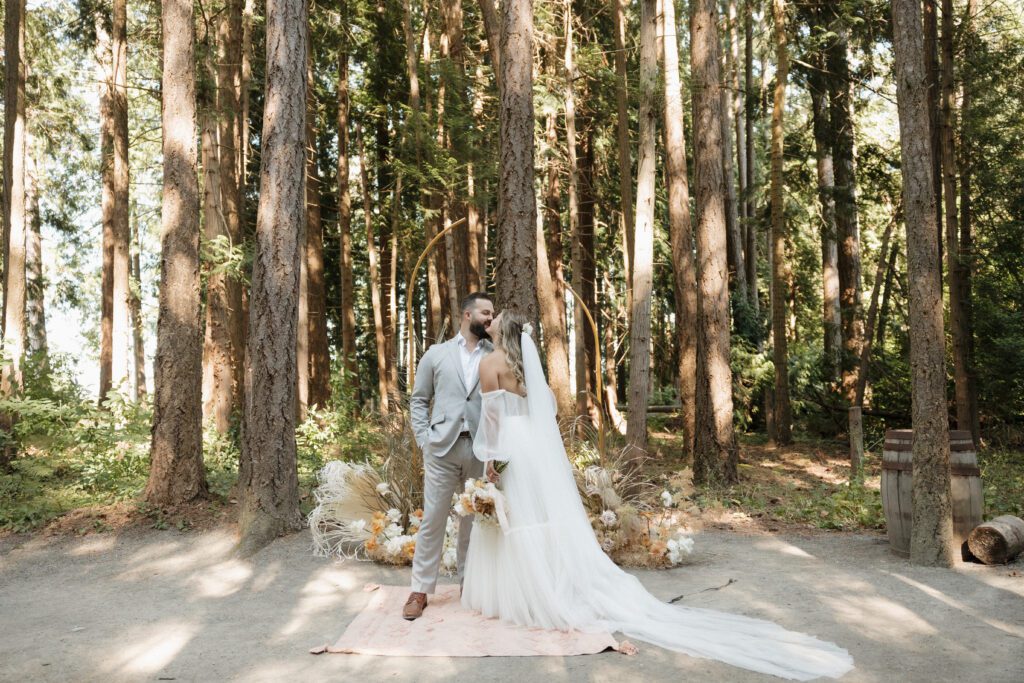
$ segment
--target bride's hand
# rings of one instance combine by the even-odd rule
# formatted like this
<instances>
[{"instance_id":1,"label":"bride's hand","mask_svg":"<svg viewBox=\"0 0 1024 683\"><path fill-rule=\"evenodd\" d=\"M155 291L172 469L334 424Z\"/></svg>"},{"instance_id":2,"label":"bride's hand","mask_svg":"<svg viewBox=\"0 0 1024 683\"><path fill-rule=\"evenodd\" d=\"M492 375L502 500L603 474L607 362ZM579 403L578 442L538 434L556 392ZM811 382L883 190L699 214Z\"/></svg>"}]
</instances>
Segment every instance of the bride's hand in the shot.
<instances>
[{"instance_id":1,"label":"bride's hand","mask_svg":"<svg viewBox=\"0 0 1024 683\"><path fill-rule=\"evenodd\" d=\"M500 475L494 466L493 461L487 461L486 466L486 477L489 482L496 484L500 481Z\"/></svg>"}]
</instances>

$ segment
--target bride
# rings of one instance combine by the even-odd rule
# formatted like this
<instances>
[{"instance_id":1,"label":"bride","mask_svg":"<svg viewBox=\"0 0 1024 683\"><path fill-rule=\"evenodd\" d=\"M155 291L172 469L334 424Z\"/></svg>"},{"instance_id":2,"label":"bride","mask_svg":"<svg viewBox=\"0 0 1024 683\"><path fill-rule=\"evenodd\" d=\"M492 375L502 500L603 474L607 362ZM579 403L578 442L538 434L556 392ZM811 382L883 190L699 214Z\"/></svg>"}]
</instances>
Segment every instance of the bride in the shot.
<instances>
[{"instance_id":1,"label":"bride","mask_svg":"<svg viewBox=\"0 0 1024 683\"><path fill-rule=\"evenodd\" d=\"M496 349L480 362L482 405L480 424L473 444L475 456L486 463L487 477L497 482L494 460L509 462L499 479L509 509L506 529L475 523L465 568L462 604L467 608L523 626L547 629L614 632L688 655L717 660L755 671L803 681L821 676L838 677L852 669L852 659L845 650L833 644L787 630L772 622L705 609L670 605L649 594L638 579L620 569L600 548L580 499L556 421L554 400L545 380L531 328L522 315L507 310L493 320L488 330Z\"/></svg>"}]
</instances>

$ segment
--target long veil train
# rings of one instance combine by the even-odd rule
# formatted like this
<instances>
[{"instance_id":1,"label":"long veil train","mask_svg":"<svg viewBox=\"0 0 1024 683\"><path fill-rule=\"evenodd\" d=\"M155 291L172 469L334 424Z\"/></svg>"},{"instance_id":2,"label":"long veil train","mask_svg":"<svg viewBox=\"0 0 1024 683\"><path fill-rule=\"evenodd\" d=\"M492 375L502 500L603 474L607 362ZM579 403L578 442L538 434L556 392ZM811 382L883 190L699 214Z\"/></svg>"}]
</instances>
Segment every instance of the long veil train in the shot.
<instances>
[{"instance_id":1,"label":"long veil train","mask_svg":"<svg viewBox=\"0 0 1024 683\"><path fill-rule=\"evenodd\" d=\"M711 610L666 604L647 592L640 581L614 564L598 544L578 494L556 419L554 400L545 380L537 348L529 334L522 334L522 354L527 395L525 404L508 416L509 401L485 403L475 450L481 459L494 457L494 447L482 453L481 442L499 443L511 460L510 467L502 474L512 525L506 534L496 529L474 531L471 559L467 567L464 603L488 614L533 627L621 632L629 637L689 655L721 661L750 670L798 680L840 676L854 667L849 653L837 645L787 630L773 622ZM517 395L508 397L522 403Z\"/></svg>"}]
</instances>

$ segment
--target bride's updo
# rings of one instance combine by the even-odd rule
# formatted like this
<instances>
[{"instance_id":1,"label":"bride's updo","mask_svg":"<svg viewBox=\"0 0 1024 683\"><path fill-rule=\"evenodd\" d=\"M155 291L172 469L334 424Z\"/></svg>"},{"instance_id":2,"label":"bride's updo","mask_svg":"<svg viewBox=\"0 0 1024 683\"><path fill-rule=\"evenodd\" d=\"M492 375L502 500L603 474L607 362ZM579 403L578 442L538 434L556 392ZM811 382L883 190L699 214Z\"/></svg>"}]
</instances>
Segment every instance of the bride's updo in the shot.
<instances>
[{"instance_id":1,"label":"bride's updo","mask_svg":"<svg viewBox=\"0 0 1024 683\"><path fill-rule=\"evenodd\" d=\"M528 322L526 317L517 311L510 309L506 309L502 312L499 327L500 340L498 345L504 350L507 364L520 384L525 386L525 380L523 367L521 337L525 326Z\"/></svg>"}]
</instances>

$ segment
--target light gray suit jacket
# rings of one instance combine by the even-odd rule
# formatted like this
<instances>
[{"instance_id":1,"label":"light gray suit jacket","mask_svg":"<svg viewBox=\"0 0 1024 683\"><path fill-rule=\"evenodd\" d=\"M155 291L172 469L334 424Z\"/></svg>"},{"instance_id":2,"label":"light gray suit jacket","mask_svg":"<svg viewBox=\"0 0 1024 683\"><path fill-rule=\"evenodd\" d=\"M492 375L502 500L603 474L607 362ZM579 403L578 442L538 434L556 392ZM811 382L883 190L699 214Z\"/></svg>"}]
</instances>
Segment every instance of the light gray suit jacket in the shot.
<instances>
[{"instance_id":1,"label":"light gray suit jacket","mask_svg":"<svg viewBox=\"0 0 1024 683\"><path fill-rule=\"evenodd\" d=\"M410 400L411 423L417 443L424 454L442 457L451 449L461 431L464 417L470 433L475 435L478 426L481 407L479 380L471 387L467 387L463 375L459 344L456 337L445 342L433 345L426 351L418 364L413 391ZM485 355L493 349L489 341L481 341Z\"/></svg>"}]
</instances>

